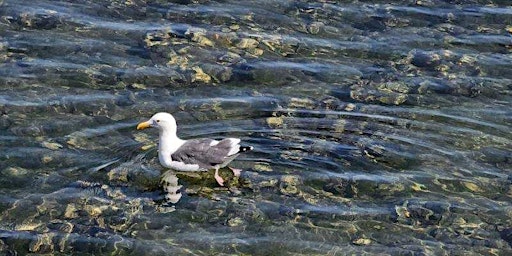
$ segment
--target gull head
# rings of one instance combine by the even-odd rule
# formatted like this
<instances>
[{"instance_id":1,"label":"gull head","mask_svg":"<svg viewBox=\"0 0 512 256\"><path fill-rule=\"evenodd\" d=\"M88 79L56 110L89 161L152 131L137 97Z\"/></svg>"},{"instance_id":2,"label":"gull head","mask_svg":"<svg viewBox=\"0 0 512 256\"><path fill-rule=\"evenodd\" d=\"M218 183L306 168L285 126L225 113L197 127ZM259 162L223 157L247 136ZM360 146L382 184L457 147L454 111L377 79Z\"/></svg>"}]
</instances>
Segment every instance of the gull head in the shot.
<instances>
[{"instance_id":1,"label":"gull head","mask_svg":"<svg viewBox=\"0 0 512 256\"><path fill-rule=\"evenodd\" d=\"M142 130L142 129L154 127L159 129L161 131L167 131L171 132L176 133L177 126L176 122L174 118L171 114L163 112L159 112L161 113L157 113L151 117L148 121L142 122L137 125L137 130Z\"/></svg>"}]
</instances>

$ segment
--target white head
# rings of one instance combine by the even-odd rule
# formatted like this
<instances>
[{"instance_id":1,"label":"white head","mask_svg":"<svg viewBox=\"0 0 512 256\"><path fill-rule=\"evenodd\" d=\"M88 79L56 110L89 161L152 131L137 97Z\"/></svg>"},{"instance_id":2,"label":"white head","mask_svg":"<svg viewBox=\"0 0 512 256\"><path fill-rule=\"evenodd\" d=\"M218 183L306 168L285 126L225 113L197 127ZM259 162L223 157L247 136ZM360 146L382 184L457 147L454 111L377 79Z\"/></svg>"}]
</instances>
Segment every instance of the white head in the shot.
<instances>
[{"instance_id":1,"label":"white head","mask_svg":"<svg viewBox=\"0 0 512 256\"><path fill-rule=\"evenodd\" d=\"M152 116L148 121L139 123L137 126L138 131L139 130L152 127L158 128L160 132L171 132L171 134L176 134L177 130L177 126L176 122L174 118L171 114L163 112L159 112Z\"/></svg>"}]
</instances>

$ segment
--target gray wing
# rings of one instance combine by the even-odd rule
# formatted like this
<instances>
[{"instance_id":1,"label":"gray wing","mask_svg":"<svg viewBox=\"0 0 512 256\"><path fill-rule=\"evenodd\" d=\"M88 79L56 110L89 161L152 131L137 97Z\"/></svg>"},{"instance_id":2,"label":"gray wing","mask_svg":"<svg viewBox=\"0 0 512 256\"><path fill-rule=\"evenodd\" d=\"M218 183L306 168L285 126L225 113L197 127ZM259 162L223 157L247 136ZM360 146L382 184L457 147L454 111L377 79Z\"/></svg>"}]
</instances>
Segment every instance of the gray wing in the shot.
<instances>
[{"instance_id":1,"label":"gray wing","mask_svg":"<svg viewBox=\"0 0 512 256\"><path fill-rule=\"evenodd\" d=\"M211 145L214 140L210 139L193 139L185 142L176 152L171 155L171 157L174 161L178 161L183 162L186 164L198 164L201 168L210 169L214 166L221 163L225 162L227 157L233 146L231 139L224 139L220 141L216 144L212 146Z\"/></svg>"}]
</instances>

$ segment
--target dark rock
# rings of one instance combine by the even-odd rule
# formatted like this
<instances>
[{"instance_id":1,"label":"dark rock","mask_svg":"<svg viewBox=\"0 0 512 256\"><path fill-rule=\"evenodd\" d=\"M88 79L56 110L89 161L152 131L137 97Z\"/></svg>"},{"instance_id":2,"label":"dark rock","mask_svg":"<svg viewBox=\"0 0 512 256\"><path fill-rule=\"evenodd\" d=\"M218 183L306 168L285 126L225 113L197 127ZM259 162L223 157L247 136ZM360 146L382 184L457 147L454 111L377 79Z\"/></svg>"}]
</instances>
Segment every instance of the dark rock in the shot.
<instances>
[{"instance_id":1,"label":"dark rock","mask_svg":"<svg viewBox=\"0 0 512 256\"><path fill-rule=\"evenodd\" d=\"M226 82L230 80L233 74L232 68L219 65L211 64L202 64L200 66L203 71L214 79L216 83L222 82Z\"/></svg>"},{"instance_id":2,"label":"dark rock","mask_svg":"<svg viewBox=\"0 0 512 256\"><path fill-rule=\"evenodd\" d=\"M119 106L129 106L135 104L135 97L134 93L130 91L127 91L118 96L115 103Z\"/></svg>"},{"instance_id":3,"label":"dark rock","mask_svg":"<svg viewBox=\"0 0 512 256\"><path fill-rule=\"evenodd\" d=\"M505 240L512 248L512 228L506 228L499 232L502 239Z\"/></svg>"},{"instance_id":4,"label":"dark rock","mask_svg":"<svg viewBox=\"0 0 512 256\"><path fill-rule=\"evenodd\" d=\"M411 60L410 61L414 66L422 68L427 68L432 69L436 67L441 63L441 59L439 55L436 53L416 50L416 51L411 52L410 55Z\"/></svg>"}]
</instances>

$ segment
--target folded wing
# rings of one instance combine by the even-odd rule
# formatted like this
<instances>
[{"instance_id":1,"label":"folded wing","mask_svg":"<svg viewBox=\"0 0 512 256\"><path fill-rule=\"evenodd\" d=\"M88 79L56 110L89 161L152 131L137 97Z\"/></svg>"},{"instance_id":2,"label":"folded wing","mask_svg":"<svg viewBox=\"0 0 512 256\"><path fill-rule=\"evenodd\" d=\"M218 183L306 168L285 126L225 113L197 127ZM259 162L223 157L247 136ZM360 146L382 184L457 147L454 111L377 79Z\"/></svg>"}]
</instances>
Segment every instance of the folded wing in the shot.
<instances>
[{"instance_id":1,"label":"folded wing","mask_svg":"<svg viewBox=\"0 0 512 256\"><path fill-rule=\"evenodd\" d=\"M179 149L170 156L175 161L179 161L188 164L197 164L203 169L210 169L227 161L235 155L240 152L240 139L229 138L218 141L211 139L195 139L186 141Z\"/></svg>"}]
</instances>

